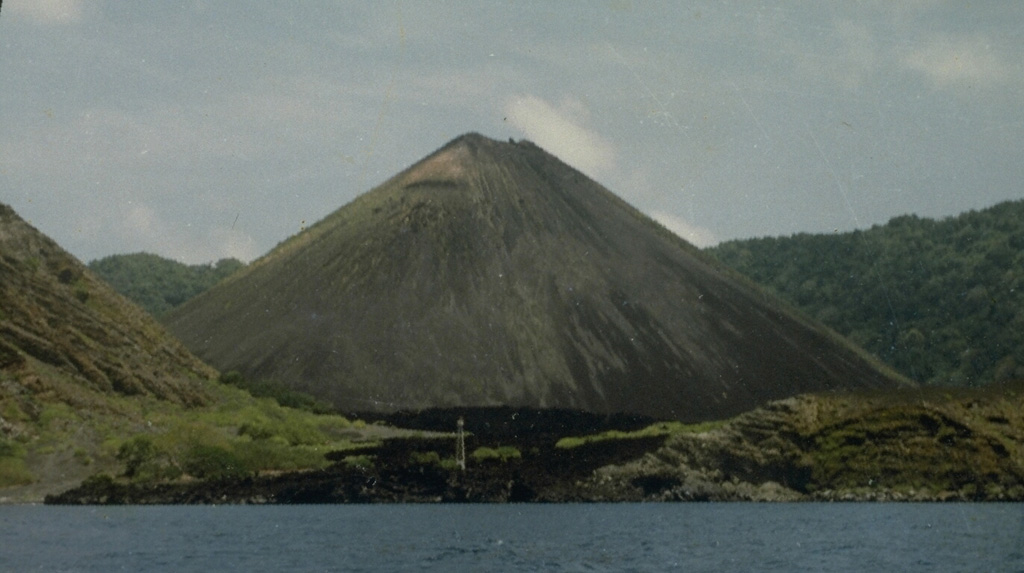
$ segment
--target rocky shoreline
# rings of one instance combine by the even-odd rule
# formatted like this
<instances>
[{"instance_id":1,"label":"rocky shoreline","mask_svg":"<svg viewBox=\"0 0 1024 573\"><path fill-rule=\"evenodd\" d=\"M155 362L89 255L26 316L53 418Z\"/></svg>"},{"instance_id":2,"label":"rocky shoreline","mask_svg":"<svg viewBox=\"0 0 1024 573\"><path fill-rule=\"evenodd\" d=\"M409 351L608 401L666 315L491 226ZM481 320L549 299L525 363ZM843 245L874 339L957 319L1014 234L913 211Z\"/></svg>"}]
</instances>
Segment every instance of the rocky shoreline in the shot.
<instances>
[{"instance_id":1,"label":"rocky shoreline","mask_svg":"<svg viewBox=\"0 0 1024 573\"><path fill-rule=\"evenodd\" d=\"M470 459L466 470L451 467L435 455L438 448L452 449L450 440L390 439L379 446L334 453L336 462L326 469L214 481L185 481L154 483L133 483L122 478L95 477L68 491L45 497L46 504L130 504L401 503L456 502L478 503L587 501L586 495L578 486L598 468L638 458L648 451L656 450L666 440L663 436L607 442L566 450L540 444L534 439L521 439L514 448L505 446L518 454L512 458ZM472 436L466 441L471 452L479 438Z\"/></svg>"},{"instance_id":2,"label":"rocky shoreline","mask_svg":"<svg viewBox=\"0 0 1024 573\"><path fill-rule=\"evenodd\" d=\"M1022 393L980 395L968 392L932 400L925 392L908 395L880 394L876 397L832 395L802 396L771 403L711 430L591 441L568 447L555 447L559 416L525 425L487 424L495 432L474 434L466 440L469 451L482 446L500 446L512 454L470 460L465 471L444 464L437 452L453 446L449 440L393 439L363 450L334 453L335 463L326 469L215 482L203 481L140 484L107 476L94 477L75 489L45 498L47 504L184 504L425 503L758 501L762 502L839 501L1024 501L1024 427L1020 422Z\"/></svg>"},{"instance_id":3,"label":"rocky shoreline","mask_svg":"<svg viewBox=\"0 0 1024 573\"><path fill-rule=\"evenodd\" d=\"M874 396L806 395L775 402L738 417L716 431L672 436L663 447L625 464L600 468L583 486L592 500L607 501L1024 501L1024 426L1021 422L1021 393L1012 390L1005 393L962 390L959 397L936 391L878 394Z\"/></svg>"}]
</instances>

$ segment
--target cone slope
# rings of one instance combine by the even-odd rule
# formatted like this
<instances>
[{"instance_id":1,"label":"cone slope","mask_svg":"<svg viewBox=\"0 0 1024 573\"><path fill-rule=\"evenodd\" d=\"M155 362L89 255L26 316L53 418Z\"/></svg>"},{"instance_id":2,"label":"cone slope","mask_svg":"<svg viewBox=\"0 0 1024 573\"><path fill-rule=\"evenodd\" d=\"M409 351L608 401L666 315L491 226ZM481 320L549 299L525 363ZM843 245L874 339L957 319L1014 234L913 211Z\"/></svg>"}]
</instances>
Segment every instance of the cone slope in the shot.
<instances>
[{"instance_id":1,"label":"cone slope","mask_svg":"<svg viewBox=\"0 0 1024 573\"><path fill-rule=\"evenodd\" d=\"M223 370L238 369L252 376L273 378L324 397L349 410L393 410L431 407L503 405L576 408L599 412L630 412L691 421L735 414L768 400L809 390L893 386L896 381L828 331L797 316L759 290L719 270L693 248L591 180L529 142L505 143L468 133L282 244L232 279L188 303L171 316L168 325L196 354Z\"/></svg>"}]
</instances>

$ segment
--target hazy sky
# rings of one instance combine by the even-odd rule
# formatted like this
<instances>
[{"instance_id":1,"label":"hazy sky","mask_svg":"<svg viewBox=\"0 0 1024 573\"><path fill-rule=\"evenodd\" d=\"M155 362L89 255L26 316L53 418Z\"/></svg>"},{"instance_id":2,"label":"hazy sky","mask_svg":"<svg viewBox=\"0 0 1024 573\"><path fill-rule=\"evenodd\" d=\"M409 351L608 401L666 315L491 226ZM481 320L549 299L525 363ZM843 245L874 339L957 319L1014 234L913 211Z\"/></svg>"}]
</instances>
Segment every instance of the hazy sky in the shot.
<instances>
[{"instance_id":1,"label":"hazy sky","mask_svg":"<svg viewBox=\"0 0 1024 573\"><path fill-rule=\"evenodd\" d=\"M714 1L698 2L368 2L7 0L0 11L0 199L84 261L114 253L149 251L191 263L231 256L250 260L466 131L534 141L700 246L732 238L864 228L907 212L936 218L1024 196L1024 2L899 1L799 2Z\"/></svg>"}]
</instances>

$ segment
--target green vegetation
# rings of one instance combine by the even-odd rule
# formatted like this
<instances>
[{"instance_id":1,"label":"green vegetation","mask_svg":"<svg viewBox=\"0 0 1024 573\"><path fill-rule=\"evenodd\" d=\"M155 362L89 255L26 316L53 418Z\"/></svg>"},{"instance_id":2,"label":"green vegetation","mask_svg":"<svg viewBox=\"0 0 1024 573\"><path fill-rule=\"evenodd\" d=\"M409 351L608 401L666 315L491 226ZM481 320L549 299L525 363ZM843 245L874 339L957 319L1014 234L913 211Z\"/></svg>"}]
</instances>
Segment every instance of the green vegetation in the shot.
<instances>
[{"instance_id":1,"label":"green vegetation","mask_svg":"<svg viewBox=\"0 0 1024 573\"><path fill-rule=\"evenodd\" d=\"M88 267L121 294L134 302L154 316L159 316L208 289L243 267L243 263L234 258L222 259L212 264L188 265L148 253L137 253L125 255L113 255L90 262Z\"/></svg>"},{"instance_id":2,"label":"green vegetation","mask_svg":"<svg viewBox=\"0 0 1024 573\"><path fill-rule=\"evenodd\" d=\"M271 380L249 380L237 371L230 371L221 375L220 382L240 388L247 391L255 397L261 397L272 398L281 406L298 409L319 414L326 414L335 413L336 409L330 403L305 393L294 390L282 383Z\"/></svg>"},{"instance_id":3,"label":"green vegetation","mask_svg":"<svg viewBox=\"0 0 1024 573\"><path fill-rule=\"evenodd\" d=\"M680 432L666 439L656 453L615 467L599 470L582 488L592 487L605 499L694 500L914 500L919 501L950 500L983 501L1024 499L1024 381L1012 383L993 383L980 388L923 387L909 389L807 394L768 404L699 433ZM630 490L640 497L628 498Z\"/></svg>"},{"instance_id":4,"label":"green vegetation","mask_svg":"<svg viewBox=\"0 0 1024 573\"><path fill-rule=\"evenodd\" d=\"M347 456L342 459L343 462L350 467L367 470L372 469L374 465L374 460L373 456L366 454L361 454L357 455L353 455Z\"/></svg>"},{"instance_id":5,"label":"green vegetation","mask_svg":"<svg viewBox=\"0 0 1024 573\"><path fill-rule=\"evenodd\" d=\"M511 459L520 459L522 456L520 450L512 446L500 446L496 448L484 447L480 447L474 450L470 456L475 462L494 461L506 462Z\"/></svg>"},{"instance_id":6,"label":"green vegetation","mask_svg":"<svg viewBox=\"0 0 1024 573\"><path fill-rule=\"evenodd\" d=\"M868 230L842 234L816 235L802 234L781 238L764 238L726 242L707 251L727 265L773 291L870 352L902 374L921 383L967 386L1024 378L1024 201L1013 201L939 221L905 215Z\"/></svg>"},{"instance_id":7,"label":"green vegetation","mask_svg":"<svg viewBox=\"0 0 1024 573\"><path fill-rule=\"evenodd\" d=\"M0 396L0 413L6 423L17 425L18 438L0 438L0 487L20 486L53 479L51 460L60 460L60 472L70 476L111 475L140 484L185 479L230 479L271 472L324 468L330 464L324 454L365 444L365 424L352 422L338 415L326 415L282 406L273 398L255 398L243 389L211 381L199 382L208 398L207 404L188 408L153 396L137 395L129 396L95 393L62 376L56 369L47 369L47 390L28 400Z\"/></svg>"},{"instance_id":8,"label":"green vegetation","mask_svg":"<svg viewBox=\"0 0 1024 573\"><path fill-rule=\"evenodd\" d=\"M409 462L414 465L425 466L435 466L444 470L455 470L458 466L456 459L450 456L443 459L437 451L428 451L426 452L411 452Z\"/></svg>"},{"instance_id":9,"label":"green vegetation","mask_svg":"<svg viewBox=\"0 0 1024 573\"><path fill-rule=\"evenodd\" d=\"M554 447L562 449L570 449L593 443L610 440L636 439L649 437L685 434L697 434L707 432L723 426L728 421L711 421L694 424L685 424L681 422L670 421L666 422L659 422L638 430L632 431L611 430L592 435L575 437L564 437L559 440Z\"/></svg>"},{"instance_id":10,"label":"green vegetation","mask_svg":"<svg viewBox=\"0 0 1024 573\"><path fill-rule=\"evenodd\" d=\"M4 487L27 484L33 482L33 476L26 466L25 459L26 451L22 444L8 438L0 437L0 487Z\"/></svg>"},{"instance_id":11,"label":"green vegetation","mask_svg":"<svg viewBox=\"0 0 1024 573\"><path fill-rule=\"evenodd\" d=\"M417 465L441 465L441 459L439 453L435 451L429 451L427 452L412 452L410 455L410 463Z\"/></svg>"},{"instance_id":12,"label":"green vegetation","mask_svg":"<svg viewBox=\"0 0 1024 573\"><path fill-rule=\"evenodd\" d=\"M124 476L137 482L172 480L187 476L199 479L226 479L244 477L266 471L280 471L326 467L329 463L324 456L327 451L349 449L353 444L343 436L353 426L341 416L326 416L284 407L269 399L252 399L242 391L223 386L217 405L177 413L153 403L147 414L147 429L123 441L118 445L116 457L124 466Z\"/></svg>"},{"instance_id":13,"label":"green vegetation","mask_svg":"<svg viewBox=\"0 0 1024 573\"><path fill-rule=\"evenodd\" d=\"M962 499L995 499L1000 491L1017 500L1024 492L1020 477L1023 470L1020 460L1022 442L1019 385L994 384L981 389L963 389L950 393L937 389L864 397L858 402L839 397L818 398L818 412L824 415L816 427L804 435L807 459L811 471L809 491L825 489L855 491L869 491L884 488L908 494L913 491L954 492Z\"/></svg>"}]
</instances>

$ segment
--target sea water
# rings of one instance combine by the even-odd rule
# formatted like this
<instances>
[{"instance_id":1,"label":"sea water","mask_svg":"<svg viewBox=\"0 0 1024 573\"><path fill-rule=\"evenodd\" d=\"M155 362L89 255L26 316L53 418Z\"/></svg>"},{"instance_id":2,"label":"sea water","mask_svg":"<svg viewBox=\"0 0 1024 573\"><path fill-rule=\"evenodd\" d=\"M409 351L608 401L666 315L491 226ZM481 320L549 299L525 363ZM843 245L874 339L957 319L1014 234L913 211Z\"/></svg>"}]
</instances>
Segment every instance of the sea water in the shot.
<instances>
[{"instance_id":1,"label":"sea water","mask_svg":"<svg viewBox=\"0 0 1024 573\"><path fill-rule=\"evenodd\" d=\"M6 571L696 571L1024 571L1024 504L811 504L684 503L678 504L203 506L56 507L48 506L0 506L0 570Z\"/></svg>"}]
</instances>

